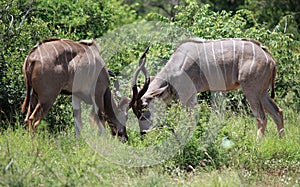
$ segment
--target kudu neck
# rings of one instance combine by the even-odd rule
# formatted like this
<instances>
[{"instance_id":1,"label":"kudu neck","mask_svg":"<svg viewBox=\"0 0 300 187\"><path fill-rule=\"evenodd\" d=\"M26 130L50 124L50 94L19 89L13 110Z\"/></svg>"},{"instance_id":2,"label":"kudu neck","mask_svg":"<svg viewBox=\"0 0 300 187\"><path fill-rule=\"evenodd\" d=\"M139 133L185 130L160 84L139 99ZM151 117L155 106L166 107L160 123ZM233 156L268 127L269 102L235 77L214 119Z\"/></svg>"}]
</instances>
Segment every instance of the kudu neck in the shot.
<instances>
[{"instance_id":1,"label":"kudu neck","mask_svg":"<svg viewBox=\"0 0 300 187\"><path fill-rule=\"evenodd\" d=\"M118 118L118 115L117 115L119 111L117 105L115 101L112 93L110 89L111 88L107 88L107 89L104 96L104 105L106 116L108 119L108 121L114 124L116 124L121 125L121 124Z\"/></svg>"}]
</instances>

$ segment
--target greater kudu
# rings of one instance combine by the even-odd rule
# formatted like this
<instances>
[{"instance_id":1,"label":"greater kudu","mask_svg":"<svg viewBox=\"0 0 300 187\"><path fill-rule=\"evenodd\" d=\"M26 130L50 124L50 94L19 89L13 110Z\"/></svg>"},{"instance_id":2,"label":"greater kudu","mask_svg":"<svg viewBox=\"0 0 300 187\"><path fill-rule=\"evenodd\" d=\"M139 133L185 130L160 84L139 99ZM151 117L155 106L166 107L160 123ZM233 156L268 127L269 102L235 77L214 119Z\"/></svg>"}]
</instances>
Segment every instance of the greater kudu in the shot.
<instances>
[{"instance_id":1,"label":"greater kudu","mask_svg":"<svg viewBox=\"0 0 300 187\"><path fill-rule=\"evenodd\" d=\"M190 39L180 43L180 44L172 55L167 63L151 82L147 81L145 86L139 94L136 89L136 79L137 75L134 75L132 82L134 95L130 105L139 121L141 133L146 132L152 126L151 115L148 106L154 98L160 98L166 101L172 96L176 96L180 101L183 106L189 106L193 107L196 93L208 90L214 91L235 90L241 87L250 105L252 111L257 121L258 131L257 133L258 137L263 137L266 127L267 119L265 115L265 111L269 113L276 123L278 131L280 135L284 135L283 113L273 100L275 96L274 87L274 81L276 74L276 65L273 57L261 43L255 40L245 39L230 39L210 40ZM149 74L145 68L140 68L134 73L137 74L142 70L146 77L149 81ZM271 89L271 98L268 94L269 85ZM142 64L146 63L141 61Z\"/></svg>"},{"instance_id":2,"label":"greater kudu","mask_svg":"<svg viewBox=\"0 0 300 187\"><path fill-rule=\"evenodd\" d=\"M128 139L125 125L127 117L128 102L121 101L119 106L115 101L112 93L110 87L109 73L101 56L95 41L89 40L76 42L65 39L47 39L39 42L36 46L32 48L24 63L24 71L27 93L22 108L22 113L28 108L25 120L29 127L35 129L46 115L59 94L72 94L72 102L76 133L79 137L82 126L80 102L83 101L88 104L92 104L94 113L99 116L98 127L103 130L106 120L109 124L113 134L117 134L124 142Z\"/></svg>"}]
</instances>

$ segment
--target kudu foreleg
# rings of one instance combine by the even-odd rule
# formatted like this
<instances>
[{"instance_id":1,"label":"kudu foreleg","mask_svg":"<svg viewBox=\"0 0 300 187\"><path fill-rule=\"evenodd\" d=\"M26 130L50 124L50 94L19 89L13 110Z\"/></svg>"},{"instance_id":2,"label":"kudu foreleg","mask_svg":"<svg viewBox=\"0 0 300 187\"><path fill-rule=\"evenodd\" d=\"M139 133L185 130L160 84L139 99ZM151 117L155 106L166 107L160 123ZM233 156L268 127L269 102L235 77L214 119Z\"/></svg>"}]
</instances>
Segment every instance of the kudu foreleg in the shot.
<instances>
[{"instance_id":1,"label":"kudu foreleg","mask_svg":"<svg viewBox=\"0 0 300 187\"><path fill-rule=\"evenodd\" d=\"M95 87L99 88L102 86L97 83L93 85L91 93L92 105L93 103L94 120L98 126L101 135L102 134L106 134L105 121L104 103L102 92L100 93L97 91L96 93L96 90L100 90Z\"/></svg>"},{"instance_id":2,"label":"kudu foreleg","mask_svg":"<svg viewBox=\"0 0 300 187\"><path fill-rule=\"evenodd\" d=\"M82 128L81 110L81 100L77 97L73 95L72 99L72 103L74 119L74 123L76 135L78 137L80 136L80 132Z\"/></svg>"},{"instance_id":3,"label":"kudu foreleg","mask_svg":"<svg viewBox=\"0 0 300 187\"><path fill-rule=\"evenodd\" d=\"M259 95L258 96L259 92L257 91L249 90L244 87L243 86L243 91L249 103L253 114L256 119L257 123L257 129L258 127L257 134L257 139L261 139L265 136L264 135L266 128L267 120L261 101Z\"/></svg>"}]
</instances>

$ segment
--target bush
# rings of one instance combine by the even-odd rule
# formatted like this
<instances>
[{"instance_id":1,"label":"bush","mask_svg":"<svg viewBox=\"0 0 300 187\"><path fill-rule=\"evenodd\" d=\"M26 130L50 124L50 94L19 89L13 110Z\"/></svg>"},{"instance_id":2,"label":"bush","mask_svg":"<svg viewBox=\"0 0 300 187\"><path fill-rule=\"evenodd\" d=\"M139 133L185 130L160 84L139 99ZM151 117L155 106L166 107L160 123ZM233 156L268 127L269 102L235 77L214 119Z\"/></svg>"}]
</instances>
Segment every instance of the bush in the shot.
<instances>
[{"instance_id":1,"label":"bush","mask_svg":"<svg viewBox=\"0 0 300 187\"><path fill-rule=\"evenodd\" d=\"M194 36L206 39L213 39L233 37L242 37L255 39L260 41L269 48L277 62L278 70L278 75L276 79L276 86L277 100L283 104L299 111L300 102L299 97L299 41L295 40L293 34L288 32L285 28L286 21L281 21L272 31L266 25L258 23L254 18L254 13L248 10L239 10L234 13L226 11L213 12L208 5L199 4L195 1L186 1L183 6L175 6L176 12L173 20L158 14L151 13L145 18L148 20L139 27L145 29L145 34L141 37L152 35L140 42L136 33L135 26L139 26L140 23L133 24L126 29L131 31L120 37L118 41L113 37L106 41L99 40L102 50L115 45L124 46L107 61L108 67L119 73L126 66L131 65L136 68L136 61L141 53L150 42L154 41L149 55L153 58L163 59L164 63L158 63L154 59L150 67L152 75L160 69L168 59L174 50L176 42L187 37ZM1 88L0 103L0 115L1 127L5 126L3 122L11 122L18 118L25 116L18 113L25 94L22 67L24 60L30 49L41 39L52 37L69 38L75 40L93 38L97 38L120 26L137 20L135 12L128 5L124 5L121 1L78 1L74 3L70 1L49 1L45 0L33 1L5 1L1 2L1 19L0 24L1 36L0 68L2 69L0 83ZM71 109L68 97L61 97L55 105L48 116L51 123L58 125L62 123L69 123L73 120L69 113ZM151 27L146 22L152 20L161 22L167 25L178 28L175 32L169 31L162 33L151 33ZM229 94L227 103L233 103L232 108L242 107L245 103L244 95L240 93ZM204 93L200 97L209 100L209 93ZM293 22L292 17L286 17L289 22ZM183 29L192 35L189 36L184 34ZM130 39L136 39L128 42L128 35L132 35ZM159 37L164 39L160 42L156 42ZM171 41L170 36L178 41ZM57 119L56 114L63 114ZM157 38L156 34L163 34Z\"/></svg>"}]
</instances>

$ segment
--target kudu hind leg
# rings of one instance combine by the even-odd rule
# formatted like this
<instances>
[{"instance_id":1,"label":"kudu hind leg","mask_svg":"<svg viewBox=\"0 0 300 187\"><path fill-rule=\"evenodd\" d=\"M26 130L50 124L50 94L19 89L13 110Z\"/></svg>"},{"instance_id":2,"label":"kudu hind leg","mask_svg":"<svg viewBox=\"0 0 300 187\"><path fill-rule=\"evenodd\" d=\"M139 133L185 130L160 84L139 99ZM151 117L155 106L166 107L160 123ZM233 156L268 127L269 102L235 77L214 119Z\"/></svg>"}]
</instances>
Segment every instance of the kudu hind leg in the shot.
<instances>
[{"instance_id":1,"label":"kudu hind leg","mask_svg":"<svg viewBox=\"0 0 300 187\"><path fill-rule=\"evenodd\" d=\"M35 108L35 105L31 104L31 103L30 101L28 108L26 116L24 122L27 124L29 121L30 114L32 113L34 108Z\"/></svg>"},{"instance_id":2,"label":"kudu hind leg","mask_svg":"<svg viewBox=\"0 0 300 187\"><path fill-rule=\"evenodd\" d=\"M30 132L31 130L33 134L34 132L34 128L35 130L34 126L41 121L38 118L40 117L36 115L40 115L41 109L41 104L38 102L35 106L34 110L33 111L29 117L27 119L27 115L26 118L27 120L26 121L28 125L29 129ZM30 110L31 110L31 108L27 109ZM28 112L30 112L29 110Z\"/></svg>"},{"instance_id":3,"label":"kudu hind leg","mask_svg":"<svg viewBox=\"0 0 300 187\"><path fill-rule=\"evenodd\" d=\"M40 123L44 116L43 112L43 108L40 102L39 101L36 105L34 110L30 116L28 120L29 127L29 131L32 133L32 137L33 136L35 132L37 127Z\"/></svg>"},{"instance_id":4,"label":"kudu hind leg","mask_svg":"<svg viewBox=\"0 0 300 187\"><path fill-rule=\"evenodd\" d=\"M32 95L30 98L30 100L27 113L26 115L25 122L28 126L29 130L33 135L37 127L45 116L48 111L50 108L53 102L47 104L48 100L47 99L46 105L44 102L44 104L39 100L37 95Z\"/></svg>"},{"instance_id":5,"label":"kudu hind leg","mask_svg":"<svg viewBox=\"0 0 300 187\"><path fill-rule=\"evenodd\" d=\"M38 103L37 107L38 106L39 106L38 113L37 111L37 116L33 125L33 131L34 133L37 127L41 122L43 118L43 110L42 106Z\"/></svg>"},{"instance_id":6,"label":"kudu hind leg","mask_svg":"<svg viewBox=\"0 0 300 187\"><path fill-rule=\"evenodd\" d=\"M258 130L257 131L257 138L259 139L263 138L266 128L267 120L262 104L259 98L259 95L256 95L260 92L253 90L247 90L243 88L244 93L249 103L253 114L256 119L257 123Z\"/></svg>"},{"instance_id":7,"label":"kudu hind leg","mask_svg":"<svg viewBox=\"0 0 300 187\"><path fill-rule=\"evenodd\" d=\"M283 117L283 113L281 109L277 106L273 100L268 94L266 91L263 95L261 102L262 102L263 106L267 113L269 113L273 119L277 126L277 129L280 137L284 135L284 128Z\"/></svg>"},{"instance_id":8,"label":"kudu hind leg","mask_svg":"<svg viewBox=\"0 0 300 187\"><path fill-rule=\"evenodd\" d=\"M28 128L31 126L31 123L29 119L31 115L35 109L37 105L38 101L36 96L35 95L32 95L31 94L30 99L28 107L26 116L24 122L26 123Z\"/></svg>"},{"instance_id":9,"label":"kudu hind leg","mask_svg":"<svg viewBox=\"0 0 300 187\"><path fill-rule=\"evenodd\" d=\"M50 99L46 101L48 102L43 102L39 101L34 112L33 113L34 115L33 120L34 118L33 128L34 132L40 123L45 117L51 107L54 102L55 98L48 98Z\"/></svg>"}]
</instances>

